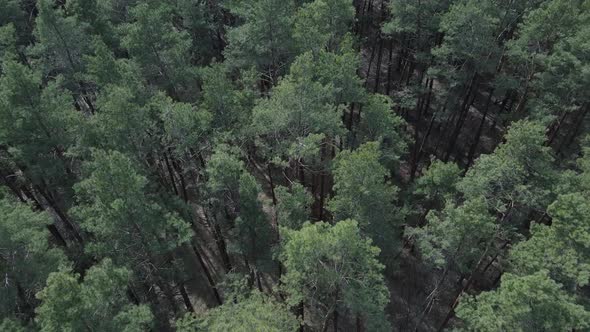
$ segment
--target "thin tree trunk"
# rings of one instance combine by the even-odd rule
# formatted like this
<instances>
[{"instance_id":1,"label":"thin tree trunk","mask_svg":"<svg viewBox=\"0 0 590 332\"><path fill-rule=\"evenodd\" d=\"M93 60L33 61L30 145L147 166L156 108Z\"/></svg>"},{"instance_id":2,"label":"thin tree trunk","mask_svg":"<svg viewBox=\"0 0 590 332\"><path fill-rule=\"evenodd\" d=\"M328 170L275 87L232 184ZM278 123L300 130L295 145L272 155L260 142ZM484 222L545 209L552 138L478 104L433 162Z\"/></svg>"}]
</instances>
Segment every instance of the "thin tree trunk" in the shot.
<instances>
[{"instance_id":1,"label":"thin tree trunk","mask_svg":"<svg viewBox=\"0 0 590 332\"><path fill-rule=\"evenodd\" d=\"M175 195L179 196L179 192L177 188L175 182L175 178L167 153L165 152L163 153L165 162L168 172L170 179Z\"/></svg>"},{"instance_id":2,"label":"thin tree trunk","mask_svg":"<svg viewBox=\"0 0 590 332\"><path fill-rule=\"evenodd\" d=\"M449 321L454 315L454 310L458 304L462 294L469 289L474 280L480 265L485 257L486 257L490 247L492 243L491 239L486 247L486 248L471 272L469 277L466 283L462 288L457 294L454 299L450 308L442 323L439 327L437 331L440 332L445 328ZM507 212L505 216L509 214Z\"/></svg>"},{"instance_id":3,"label":"thin tree trunk","mask_svg":"<svg viewBox=\"0 0 590 332\"><path fill-rule=\"evenodd\" d=\"M558 121L554 126L550 132L551 132L550 137L546 143L546 146L550 146L558 135L560 129L566 118L569 114L568 112L564 112L563 114Z\"/></svg>"},{"instance_id":4,"label":"thin tree trunk","mask_svg":"<svg viewBox=\"0 0 590 332\"><path fill-rule=\"evenodd\" d=\"M225 240L222 234L221 229L217 222L215 222L213 226L216 242L221 255L224 267L226 272L232 271L232 267L229 255L226 247Z\"/></svg>"},{"instance_id":5,"label":"thin tree trunk","mask_svg":"<svg viewBox=\"0 0 590 332\"><path fill-rule=\"evenodd\" d=\"M379 91L380 79L381 75L382 55L382 51L384 42L383 38L379 38L379 44L377 60L376 71L376 76L374 86L374 93L376 93Z\"/></svg>"},{"instance_id":6,"label":"thin tree trunk","mask_svg":"<svg viewBox=\"0 0 590 332\"><path fill-rule=\"evenodd\" d=\"M186 203L188 203L188 199L187 186L183 173L182 168L176 158L175 159L169 149L170 156L172 163L173 166L175 170L178 175L182 191L182 195L183 199Z\"/></svg>"},{"instance_id":7,"label":"thin tree trunk","mask_svg":"<svg viewBox=\"0 0 590 332\"><path fill-rule=\"evenodd\" d=\"M386 95L389 96L391 92L392 68L393 70L392 60L393 62L393 39L390 39L389 44L388 64L387 69L387 80L386 91Z\"/></svg>"},{"instance_id":8,"label":"thin tree trunk","mask_svg":"<svg viewBox=\"0 0 590 332\"><path fill-rule=\"evenodd\" d=\"M474 156L479 142L481 137L487 116L494 89L492 89L489 94L486 103L483 115L476 134L475 139L469 150L467 164L465 169L465 173L469 169L473 161Z\"/></svg>"},{"instance_id":9,"label":"thin tree trunk","mask_svg":"<svg viewBox=\"0 0 590 332\"><path fill-rule=\"evenodd\" d=\"M363 332L363 321L361 315L357 313L356 318L356 332Z\"/></svg>"},{"instance_id":10,"label":"thin tree trunk","mask_svg":"<svg viewBox=\"0 0 590 332\"><path fill-rule=\"evenodd\" d=\"M320 190L319 219L320 221L323 220L324 214L323 216L324 205L325 185L325 174L321 173L320 174Z\"/></svg>"},{"instance_id":11,"label":"thin tree trunk","mask_svg":"<svg viewBox=\"0 0 590 332\"><path fill-rule=\"evenodd\" d=\"M414 133L414 145L412 153L410 172L410 181L413 181L415 177L415 173L417 169L419 150L421 149L420 138L421 122L423 113L427 112L430 102L430 97L432 89L433 80L427 79L426 86L430 87L426 98L421 98L417 107L418 111ZM429 124L428 132L431 129ZM431 119L431 125L433 120L435 118Z\"/></svg>"},{"instance_id":12,"label":"thin tree trunk","mask_svg":"<svg viewBox=\"0 0 590 332\"><path fill-rule=\"evenodd\" d=\"M56 242L56 244L62 247L67 248L67 243L64 237L60 233L57 227L53 223L46 225L46 227ZM24 197L18 195L19 199L21 199L25 204L29 201L33 202L34 208L38 211L43 211L44 209L42 205L32 193L32 192L25 187L22 190L27 200L24 200ZM12 187L13 186L8 185L10 189L14 191L16 196L18 192L19 193L17 189ZM3 177L5 183L8 183L8 179L7 181L4 175Z\"/></svg>"},{"instance_id":13,"label":"thin tree trunk","mask_svg":"<svg viewBox=\"0 0 590 332\"><path fill-rule=\"evenodd\" d=\"M192 248L203 270L208 282L211 289L218 304L218 305L222 305L223 303L221 297L210 272L201 254L198 249L195 245L191 245Z\"/></svg>"},{"instance_id":14,"label":"thin tree trunk","mask_svg":"<svg viewBox=\"0 0 590 332\"><path fill-rule=\"evenodd\" d=\"M195 310L191 302L185 287L184 283L180 283L178 286L182 297L187 310L194 313L196 311Z\"/></svg>"},{"instance_id":15,"label":"thin tree trunk","mask_svg":"<svg viewBox=\"0 0 590 332\"><path fill-rule=\"evenodd\" d=\"M267 171L269 179L269 183L271 191L273 205L273 207L274 205L276 210L277 200L275 192L275 188L273 179L272 172L270 164L268 164L267 167Z\"/></svg>"},{"instance_id":16,"label":"thin tree trunk","mask_svg":"<svg viewBox=\"0 0 590 332\"><path fill-rule=\"evenodd\" d=\"M337 309L335 309L333 315L333 320L334 332L337 332L338 330L338 324L339 314Z\"/></svg>"},{"instance_id":17,"label":"thin tree trunk","mask_svg":"<svg viewBox=\"0 0 590 332\"><path fill-rule=\"evenodd\" d=\"M462 105L459 114L459 118L455 127L452 134L449 145L443 159L446 162L454 151L457 139L461 131L462 127L469 112L469 110L474 101L476 96L474 90L477 74L475 72L469 85ZM470 96L473 95L473 97ZM471 102L468 101L471 100Z\"/></svg>"},{"instance_id":18,"label":"thin tree trunk","mask_svg":"<svg viewBox=\"0 0 590 332\"><path fill-rule=\"evenodd\" d=\"M305 310L304 302L302 301L299 305L298 311L302 322L299 329L299 332L304 332L305 328L305 318L304 314Z\"/></svg>"},{"instance_id":19,"label":"thin tree trunk","mask_svg":"<svg viewBox=\"0 0 590 332\"><path fill-rule=\"evenodd\" d=\"M367 70L365 78L365 84L364 82L365 87L366 87L370 79L370 77L372 66L374 60L376 47L377 40L379 37L379 35L376 35L374 42L372 44L372 49L370 57L367 68Z\"/></svg>"},{"instance_id":20,"label":"thin tree trunk","mask_svg":"<svg viewBox=\"0 0 590 332\"><path fill-rule=\"evenodd\" d=\"M83 239L79 232L76 229L70 220L56 203L47 193L38 186L36 186L37 191L39 192L62 221L66 227L76 240L78 243L83 244Z\"/></svg>"}]
</instances>

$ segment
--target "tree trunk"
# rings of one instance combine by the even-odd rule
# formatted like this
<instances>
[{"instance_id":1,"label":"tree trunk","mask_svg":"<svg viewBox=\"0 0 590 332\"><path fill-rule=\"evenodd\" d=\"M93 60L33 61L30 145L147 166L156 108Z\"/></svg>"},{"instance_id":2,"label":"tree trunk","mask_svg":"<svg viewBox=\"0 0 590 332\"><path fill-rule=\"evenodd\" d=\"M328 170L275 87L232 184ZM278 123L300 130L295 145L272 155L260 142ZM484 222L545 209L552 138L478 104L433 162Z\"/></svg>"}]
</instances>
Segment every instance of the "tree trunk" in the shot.
<instances>
[{"instance_id":1,"label":"tree trunk","mask_svg":"<svg viewBox=\"0 0 590 332\"><path fill-rule=\"evenodd\" d=\"M214 281L212 277L211 273L198 249L195 245L191 245L192 248L203 270L209 284L211 288L218 305L222 305L223 303Z\"/></svg>"},{"instance_id":2,"label":"tree trunk","mask_svg":"<svg viewBox=\"0 0 590 332\"><path fill-rule=\"evenodd\" d=\"M475 99L476 95L474 92L474 88L476 84L477 73L474 74L469 85L462 105L459 114L459 118L455 127L452 134L449 145L443 159L446 163L453 152L455 148L456 142L466 118L469 112L469 110ZM473 97L470 96L473 95ZM471 102L468 101L471 100Z\"/></svg>"},{"instance_id":3,"label":"tree trunk","mask_svg":"<svg viewBox=\"0 0 590 332\"><path fill-rule=\"evenodd\" d=\"M300 326L299 332L304 332L305 328L305 318L304 314L305 308L303 300L300 304L298 309L300 317L302 322Z\"/></svg>"},{"instance_id":4,"label":"tree trunk","mask_svg":"<svg viewBox=\"0 0 590 332\"><path fill-rule=\"evenodd\" d=\"M37 199L25 186L22 190L25 196L23 197L18 189L12 184L7 180L5 175L2 175L4 181L7 185L19 199L22 202L28 204L28 201L31 201L37 211L43 211L44 209L40 202ZM64 237L60 233L57 227L53 223L46 225L46 227L56 242L56 244L62 247L67 248L67 243ZM28 198L25 200L25 197Z\"/></svg>"},{"instance_id":5,"label":"tree trunk","mask_svg":"<svg viewBox=\"0 0 590 332\"><path fill-rule=\"evenodd\" d=\"M170 179L175 195L179 196L179 192L177 188L175 182L175 178L167 153L165 152L163 153L165 162L168 172Z\"/></svg>"},{"instance_id":6,"label":"tree trunk","mask_svg":"<svg viewBox=\"0 0 590 332\"><path fill-rule=\"evenodd\" d=\"M185 287L184 283L180 283L178 286L184 303L186 307L187 311L195 313L195 310L191 302Z\"/></svg>"},{"instance_id":7,"label":"tree trunk","mask_svg":"<svg viewBox=\"0 0 590 332\"><path fill-rule=\"evenodd\" d=\"M225 240L221 231L221 229L217 222L215 222L213 226L214 230L214 235L218 248L220 251L221 256L225 270L226 273L232 270L232 267L229 255L226 247Z\"/></svg>"},{"instance_id":8,"label":"tree trunk","mask_svg":"<svg viewBox=\"0 0 590 332\"><path fill-rule=\"evenodd\" d=\"M388 64L387 69L387 76L386 95L390 97L391 89L392 71L393 67L392 63L393 59L393 39L390 39L389 44Z\"/></svg>"},{"instance_id":9,"label":"tree trunk","mask_svg":"<svg viewBox=\"0 0 590 332\"><path fill-rule=\"evenodd\" d=\"M321 173L320 174L320 188L319 215L319 219L320 221L323 220L324 214L323 215L324 205L325 185L325 174Z\"/></svg>"},{"instance_id":10,"label":"tree trunk","mask_svg":"<svg viewBox=\"0 0 590 332\"><path fill-rule=\"evenodd\" d=\"M492 244L492 240L490 240L487 245L486 248L471 272L469 277L466 283L462 288L457 294L454 299L450 308L442 323L438 328L437 332L441 332L445 328L449 321L454 315L454 310L458 304L462 294L469 289L474 280L480 265L483 261L483 259L487 256L489 249ZM508 214L508 211L505 216L505 218Z\"/></svg>"},{"instance_id":11,"label":"tree trunk","mask_svg":"<svg viewBox=\"0 0 590 332\"><path fill-rule=\"evenodd\" d=\"M182 195L183 199L187 204L188 202L188 198L187 187L185 179L183 173L182 168L179 163L177 159L173 157L172 153L171 152L169 148L170 157L174 168L174 169L178 175L182 191Z\"/></svg>"},{"instance_id":12,"label":"tree trunk","mask_svg":"<svg viewBox=\"0 0 590 332\"><path fill-rule=\"evenodd\" d=\"M490 104L494 90L492 89L489 94L486 103L483 115L476 134L475 139L469 150L467 164L465 169L465 173L469 169L473 161L474 156L479 142L481 137L489 109Z\"/></svg>"},{"instance_id":13,"label":"tree trunk","mask_svg":"<svg viewBox=\"0 0 590 332\"><path fill-rule=\"evenodd\" d=\"M418 105L418 111L414 133L414 145L411 158L410 177L411 183L414 179L417 168L418 163L419 151L421 149L420 136L421 125L422 115L427 112L430 104L430 100L433 84L433 80L427 79L426 84L429 88L429 91L426 98L421 98ZM429 126L428 133L431 129L432 122L435 118L433 117Z\"/></svg>"},{"instance_id":14,"label":"tree trunk","mask_svg":"<svg viewBox=\"0 0 590 332\"><path fill-rule=\"evenodd\" d=\"M269 182L271 193L273 205L275 208L276 210L277 200L275 192L275 187L273 179L272 172L270 164L268 164L267 167L267 171L269 179Z\"/></svg>"},{"instance_id":15,"label":"tree trunk","mask_svg":"<svg viewBox=\"0 0 590 332\"><path fill-rule=\"evenodd\" d=\"M380 79L381 75L382 57L382 51L384 42L383 38L379 38L379 45L377 59L376 72L376 76L374 86L374 93L376 93L379 91Z\"/></svg>"},{"instance_id":16,"label":"tree trunk","mask_svg":"<svg viewBox=\"0 0 590 332\"><path fill-rule=\"evenodd\" d=\"M52 209L59 217L62 221L70 233L71 233L78 243L83 244L83 238L66 215L51 197L43 190L39 186L35 186L37 190L43 197Z\"/></svg>"},{"instance_id":17,"label":"tree trunk","mask_svg":"<svg viewBox=\"0 0 590 332\"><path fill-rule=\"evenodd\" d=\"M337 332L338 330L338 320L339 316L338 311L339 310L335 309L333 315L333 320L334 332Z\"/></svg>"},{"instance_id":18,"label":"tree trunk","mask_svg":"<svg viewBox=\"0 0 590 332\"><path fill-rule=\"evenodd\" d=\"M546 143L546 146L551 146L552 142L553 143L557 136L566 118L569 114L568 112L564 112L563 114L557 122L558 123L554 123L554 125L550 131L550 137Z\"/></svg>"},{"instance_id":19,"label":"tree trunk","mask_svg":"<svg viewBox=\"0 0 590 332\"><path fill-rule=\"evenodd\" d=\"M376 47L377 40L379 37L379 35L376 35L376 36L373 43L372 44L372 49L370 57L367 68L367 72L366 73L364 86L367 87L367 85L370 79L370 77L372 66L374 60Z\"/></svg>"}]
</instances>

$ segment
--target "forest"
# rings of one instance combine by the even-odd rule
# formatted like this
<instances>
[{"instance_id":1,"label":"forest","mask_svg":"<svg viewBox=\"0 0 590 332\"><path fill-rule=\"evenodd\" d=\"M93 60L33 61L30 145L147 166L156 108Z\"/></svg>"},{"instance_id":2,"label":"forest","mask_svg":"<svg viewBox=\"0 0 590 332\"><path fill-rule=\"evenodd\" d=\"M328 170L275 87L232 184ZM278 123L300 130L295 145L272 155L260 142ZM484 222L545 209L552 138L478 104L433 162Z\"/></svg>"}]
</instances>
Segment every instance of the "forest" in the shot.
<instances>
[{"instance_id":1,"label":"forest","mask_svg":"<svg viewBox=\"0 0 590 332\"><path fill-rule=\"evenodd\" d=\"M266 332L481 331L590 331L590 67L590 0L0 0L0 332L262 331Z\"/></svg>"}]
</instances>

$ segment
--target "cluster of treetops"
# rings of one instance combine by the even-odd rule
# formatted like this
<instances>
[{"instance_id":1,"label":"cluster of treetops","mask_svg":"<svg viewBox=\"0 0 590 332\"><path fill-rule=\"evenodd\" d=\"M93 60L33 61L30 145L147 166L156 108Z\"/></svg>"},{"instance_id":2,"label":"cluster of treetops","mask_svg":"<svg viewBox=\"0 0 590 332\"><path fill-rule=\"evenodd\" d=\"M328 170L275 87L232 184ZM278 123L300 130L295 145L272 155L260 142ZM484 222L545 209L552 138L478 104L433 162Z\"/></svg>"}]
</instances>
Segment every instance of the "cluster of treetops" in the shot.
<instances>
[{"instance_id":1,"label":"cluster of treetops","mask_svg":"<svg viewBox=\"0 0 590 332\"><path fill-rule=\"evenodd\" d=\"M582 331L590 329L590 144L585 144L585 119L590 103L590 1L586 0L107 0L1 0L0 13L0 331L390 331L396 329L395 316L406 309L391 305L399 294L390 291L392 278L403 260L414 256L436 276L434 284L417 285L432 296L415 315L416 330L517 331ZM449 303L435 300L448 284L454 285ZM444 319L429 319L432 306L445 314Z\"/></svg>"}]
</instances>

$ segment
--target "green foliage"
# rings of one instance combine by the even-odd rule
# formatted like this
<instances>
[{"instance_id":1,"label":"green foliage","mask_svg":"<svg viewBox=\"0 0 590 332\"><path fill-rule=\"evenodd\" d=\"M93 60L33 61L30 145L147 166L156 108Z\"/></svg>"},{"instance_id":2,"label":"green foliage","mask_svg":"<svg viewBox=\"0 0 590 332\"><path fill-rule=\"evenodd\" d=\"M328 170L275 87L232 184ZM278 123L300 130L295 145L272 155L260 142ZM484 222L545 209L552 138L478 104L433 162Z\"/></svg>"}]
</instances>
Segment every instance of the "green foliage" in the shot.
<instances>
[{"instance_id":1,"label":"green foliage","mask_svg":"<svg viewBox=\"0 0 590 332\"><path fill-rule=\"evenodd\" d=\"M189 61L190 59L189 52L191 45L190 36L184 31L179 31L173 27L173 14L171 6L165 2L150 2L148 3L140 3L133 7L130 12L133 23L127 23L121 27L122 39L122 44L129 52L132 57L141 67L144 77L149 81L154 81L168 92L171 97L186 99L190 97L188 90L193 87L195 72Z\"/></svg>"},{"instance_id":2,"label":"green foliage","mask_svg":"<svg viewBox=\"0 0 590 332\"><path fill-rule=\"evenodd\" d=\"M587 40L589 32L587 28L590 18L587 14L587 3L583 1L572 1L556 0L542 2L541 6L533 6L524 19L523 23L520 27L518 37L509 42L507 53L518 78L526 83L520 85L521 93L533 96L530 107L534 116L543 119L559 113L569 112L579 109L582 104L589 101L585 88L588 82L587 74L589 66L587 56L590 46L583 40Z\"/></svg>"},{"instance_id":3,"label":"green foliage","mask_svg":"<svg viewBox=\"0 0 590 332\"><path fill-rule=\"evenodd\" d=\"M75 92L80 91L80 87L77 81L77 75L84 70L83 56L89 52L90 44L84 33L85 28L85 24L80 22L73 16L66 16L62 8L54 8L54 1L50 0L38 0L37 5L39 12L35 23L35 36L38 41L31 49L31 53L37 60L44 75L48 75L57 72L63 74L66 79L66 83L68 88Z\"/></svg>"},{"instance_id":4,"label":"green foliage","mask_svg":"<svg viewBox=\"0 0 590 332\"><path fill-rule=\"evenodd\" d=\"M298 312L306 330L344 330L355 324L368 331L390 331L387 313L399 329L430 330L448 308L447 321L469 330L551 331L590 330L587 289L590 279L590 143L581 143L583 156L575 164L579 137L588 130L590 71L590 0L400 0L378 1L328 0L0 0L0 331L126 331L171 330L173 321L179 331L291 331L301 327L292 312ZM432 273L444 271L431 294L420 294L418 285L394 285L404 291L391 297L385 281L406 283L411 268L423 266L419 280L432 280ZM404 306L415 326L401 325L398 309L387 307L388 300ZM444 309L457 289L475 295ZM444 282L446 277L470 276L462 286ZM499 287L489 285L496 273L507 271ZM408 159L407 134L414 134L414 150ZM434 154L426 170L423 156ZM196 313L181 319L183 308Z\"/></svg>"},{"instance_id":5,"label":"green foliage","mask_svg":"<svg viewBox=\"0 0 590 332\"><path fill-rule=\"evenodd\" d=\"M72 214L78 218L83 229L93 235L93 242L85 248L96 256L112 258L116 262L124 262L136 266L140 264L146 264L145 259L152 254L173 249L190 239L192 232L189 224L179 218L176 214L167 212L150 197L146 191L147 179L137 169L134 163L126 156L118 152L94 150L92 162L87 163L88 176L74 186L80 203L72 209Z\"/></svg>"},{"instance_id":6,"label":"green foliage","mask_svg":"<svg viewBox=\"0 0 590 332\"><path fill-rule=\"evenodd\" d=\"M296 145L308 136L322 134L326 137L333 137L343 132L339 109L334 103L333 97L335 92L334 86L316 81L311 76L313 68L305 67L306 62L300 57L293 66L292 73L285 78L273 89L271 98L261 100L253 110L253 123L255 132L266 140L258 143L271 156L292 158L296 160L297 156L289 155L288 151L297 151ZM308 57L312 54L305 54L301 57Z\"/></svg>"},{"instance_id":7,"label":"green foliage","mask_svg":"<svg viewBox=\"0 0 590 332\"><path fill-rule=\"evenodd\" d=\"M465 322L465 331L550 331L583 330L590 326L590 313L581 305L577 304L574 298L563 291L560 284L556 283L548 277L546 272L541 272L521 277L508 273L503 276L500 288L494 291L484 292L474 298L465 298L459 305L456 315Z\"/></svg>"},{"instance_id":8,"label":"green foliage","mask_svg":"<svg viewBox=\"0 0 590 332\"><path fill-rule=\"evenodd\" d=\"M127 60L123 59L117 59L111 50L102 40L95 38L92 43L92 54L86 55L85 57L86 69L85 78L86 80L94 83L98 89L103 89L112 84L122 84L126 68L129 65Z\"/></svg>"},{"instance_id":9,"label":"green foliage","mask_svg":"<svg viewBox=\"0 0 590 332\"><path fill-rule=\"evenodd\" d=\"M486 252L498 229L495 218L488 213L485 201L480 198L471 200L458 207L449 202L440 214L432 211L427 215L428 224L421 228L411 228L406 231L407 236L416 238L416 244L424 260L439 268L451 268L462 273L467 273L473 269L482 255Z\"/></svg>"},{"instance_id":10,"label":"green foliage","mask_svg":"<svg viewBox=\"0 0 590 332\"><path fill-rule=\"evenodd\" d=\"M77 135L76 128L80 122L80 115L72 106L71 97L60 88L61 80L54 81L41 88L41 75L25 66L12 60L8 60L3 63L3 74L0 78L0 143L8 147L16 163L27 165L27 172L36 184L40 184L42 177L50 188L59 188L68 185L68 178L64 176L68 172L69 162L65 154L70 147L74 145Z\"/></svg>"},{"instance_id":11,"label":"green foliage","mask_svg":"<svg viewBox=\"0 0 590 332\"><path fill-rule=\"evenodd\" d=\"M88 124L89 129L85 136L90 147L96 147L104 149L116 149L133 155L146 156L153 148L158 146L157 138L149 135L150 132L154 132L158 130L156 121L160 110L149 106L149 96L137 90L138 86L107 85L103 92L98 98L97 103L100 113L90 119ZM161 98L156 97L154 102L157 107ZM146 98L148 101L146 106Z\"/></svg>"},{"instance_id":12,"label":"green foliage","mask_svg":"<svg viewBox=\"0 0 590 332\"><path fill-rule=\"evenodd\" d=\"M255 98L254 81L250 72L243 72L244 77L235 83L229 76L227 65L219 64L213 64L212 66L200 69L202 81L202 99L201 106L213 115L212 124L213 128L223 131L233 131L234 135L240 134L238 130L250 123L251 108L253 107Z\"/></svg>"},{"instance_id":13,"label":"green foliage","mask_svg":"<svg viewBox=\"0 0 590 332\"><path fill-rule=\"evenodd\" d=\"M223 197L229 201L236 201L236 196L238 195L240 186L240 179L245 169L244 163L236 156L235 152L236 151L225 145L218 145L215 149L210 159L207 163L206 173L208 176L207 186L211 193L219 197Z\"/></svg>"},{"instance_id":14,"label":"green foliage","mask_svg":"<svg viewBox=\"0 0 590 332\"><path fill-rule=\"evenodd\" d=\"M391 99L383 95L375 94L369 96L367 101L363 108L359 128L358 138L361 143L375 141L379 142L383 154L382 159L384 163L388 168L393 169L397 168L400 159L407 149L406 138L404 137L402 129L405 122L401 117L392 112L393 105Z\"/></svg>"},{"instance_id":15,"label":"green foliage","mask_svg":"<svg viewBox=\"0 0 590 332\"><path fill-rule=\"evenodd\" d=\"M29 206L5 198L0 201L0 273L2 277L2 287L0 287L0 315L4 317L11 316L14 312L28 319L32 318L32 310L36 302L34 296L43 286L49 273L57 270L59 266L66 263L65 255L58 248L52 248L48 242L49 233L45 227L52 223L51 217L45 212L33 212Z\"/></svg>"},{"instance_id":16,"label":"green foliage","mask_svg":"<svg viewBox=\"0 0 590 332\"><path fill-rule=\"evenodd\" d=\"M16 32L13 23L9 23L0 27L0 59L6 59L6 60L15 58L17 53L16 44Z\"/></svg>"},{"instance_id":17,"label":"green foliage","mask_svg":"<svg viewBox=\"0 0 590 332\"><path fill-rule=\"evenodd\" d=\"M322 222L311 224L307 223L298 231L285 229L281 259L287 271L282 278L285 290L289 295L288 302L292 305L297 305L302 301L306 305L321 311L321 317L326 317L339 308L346 308L367 318L367 328L371 331L388 331L390 328L385 315L384 310L389 294L382 275L383 267L376 258L380 250L372 245L370 240L363 238L357 222L352 220L343 220L332 226ZM316 327L322 323L311 321L311 325Z\"/></svg>"},{"instance_id":18,"label":"green foliage","mask_svg":"<svg viewBox=\"0 0 590 332\"><path fill-rule=\"evenodd\" d=\"M549 204L551 197L550 189L556 178L552 165L553 159L550 153L550 148L545 146L545 127L538 122L521 121L513 123L505 137L506 142L502 144L491 154L481 156L458 184L459 190L468 198L484 196L491 208L503 212L510 206L522 207L523 206L542 209Z\"/></svg>"},{"instance_id":19,"label":"green foliage","mask_svg":"<svg viewBox=\"0 0 590 332\"><path fill-rule=\"evenodd\" d=\"M139 332L151 328L153 317L148 307L144 305L132 305L127 298L125 293L127 284L130 277L130 272L124 268L115 267L111 261L107 259L89 269L84 276L83 281L79 282L80 275L64 269L50 274L46 286L37 296L42 302L37 311L37 318L41 331L77 331L89 329L100 331L114 331Z\"/></svg>"},{"instance_id":20,"label":"green foliage","mask_svg":"<svg viewBox=\"0 0 590 332\"><path fill-rule=\"evenodd\" d=\"M355 12L352 0L316 0L304 4L297 12L295 19L294 30L293 35L300 49L306 51L311 50L318 51L323 49L332 50L336 50L346 34L347 34L354 19Z\"/></svg>"},{"instance_id":21,"label":"green foliage","mask_svg":"<svg viewBox=\"0 0 590 332\"><path fill-rule=\"evenodd\" d=\"M468 0L455 2L443 16L439 27L444 34L444 41L440 46L433 50L433 55L446 63L454 64L461 69L458 74L462 71L470 73L476 72L481 73L494 71L496 66L496 60L500 53L500 49L496 39L499 22L494 5L490 2L483 1Z\"/></svg>"},{"instance_id":22,"label":"green foliage","mask_svg":"<svg viewBox=\"0 0 590 332\"><path fill-rule=\"evenodd\" d=\"M293 19L292 14L295 8L294 0L256 0L247 2L234 0L226 2L226 8L234 15L239 18L241 24L230 29L227 33L228 45L224 52L228 63L232 66L242 68L254 67L265 75L265 79L274 82L282 73L292 58L294 44L292 34Z\"/></svg>"},{"instance_id":23,"label":"green foliage","mask_svg":"<svg viewBox=\"0 0 590 332\"><path fill-rule=\"evenodd\" d=\"M437 203L443 203L448 200L451 200L457 193L457 185L461 178L461 171L457 165L453 163L445 163L435 159L430 165L423 175L416 180L414 194L425 197L429 201Z\"/></svg>"},{"instance_id":24,"label":"green foliage","mask_svg":"<svg viewBox=\"0 0 590 332\"><path fill-rule=\"evenodd\" d=\"M335 196L329 200L328 206L333 215L335 220L353 219L358 221L360 228L367 234L384 250L389 250L395 247L397 221L401 219L399 211L394 205L397 194L397 188L386 181L387 171L380 161L382 155L378 143L374 142L368 142L351 152L346 150L340 152L335 159L333 171Z\"/></svg>"},{"instance_id":25,"label":"green foliage","mask_svg":"<svg viewBox=\"0 0 590 332\"><path fill-rule=\"evenodd\" d=\"M552 219L551 226L536 224L531 228L532 236L529 240L517 244L510 252L511 260L514 271L520 274L530 274L540 270L547 270L551 278L572 288L576 285L583 286L588 284L590 276L590 250L588 246L590 234L590 203L586 197L576 193L559 195L557 200L549 206L547 213Z\"/></svg>"},{"instance_id":26,"label":"green foliage","mask_svg":"<svg viewBox=\"0 0 590 332\"><path fill-rule=\"evenodd\" d=\"M99 38L111 47L116 47L120 43L114 27L110 20L109 11L113 11L114 9L111 1L90 0L71 0L66 3L66 10L79 22L84 22L84 26L87 35L97 36Z\"/></svg>"},{"instance_id":27,"label":"green foliage","mask_svg":"<svg viewBox=\"0 0 590 332\"><path fill-rule=\"evenodd\" d=\"M195 2L192 0L180 0L174 2L177 16L182 20L182 26L191 36L192 42L190 54L197 63L205 65L213 58L220 57L222 49L225 45L221 35L224 29L222 20L224 14L221 2ZM216 38L212 38L215 34Z\"/></svg>"},{"instance_id":28,"label":"green foliage","mask_svg":"<svg viewBox=\"0 0 590 332\"><path fill-rule=\"evenodd\" d=\"M182 319L176 322L176 328L178 332L189 332L200 331L223 332L228 331L245 332L254 331L277 332L297 331L299 323L290 311L282 304L278 303L270 297L256 291L254 291L251 295L236 302L227 302L223 305L208 312L204 317L200 318L189 315Z\"/></svg>"},{"instance_id":29,"label":"green foliage","mask_svg":"<svg viewBox=\"0 0 590 332\"><path fill-rule=\"evenodd\" d=\"M359 55L353 48L349 39L342 43L338 51L330 52L322 50L318 52L307 52L300 55L296 58L290 68L290 73L289 78L296 83L301 84L311 81L320 83L326 90L329 94L325 97L330 98L335 106L345 103L361 102L365 101L366 95L362 80L358 75L357 71L361 64Z\"/></svg>"},{"instance_id":30,"label":"green foliage","mask_svg":"<svg viewBox=\"0 0 590 332\"><path fill-rule=\"evenodd\" d=\"M0 330L8 332L24 332L29 331L18 321L13 319L5 318L0 322Z\"/></svg>"},{"instance_id":31,"label":"green foliage","mask_svg":"<svg viewBox=\"0 0 590 332\"><path fill-rule=\"evenodd\" d=\"M212 116L209 112L202 110L198 110L193 106L187 103L180 103L172 101L172 99L164 97L157 101L155 107L159 109L164 127L165 136L164 137L164 143L166 147L173 147L179 153L188 153L196 147L205 147L212 122Z\"/></svg>"},{"instance_id":32,"label":"green foliage","mask_svg":"<svg viewBox=\"0 0 590 332\"><path fill-rule=\"evenodd\" d=\"M30 38L28 29L29 27L25 19L25 14L20 5L19 0L5 0L0 3L0 31L5 30L6 27L13 31L10 32L11 47L14 47L27 44ZM4 43L6 40L3 35L0 39L0 43Z\"/></svg>"},{"instance_id":33,"label":"green foliage","mask_svg":"<svg viewBox=\"0 0 590 332\"><path fill-rule=\"evenodd\" d=\"M419 52L418 57L424 57L429 56L425 53L434 46L438 37L442 15L448 10L449 4L454 1L427 0L418 2L413 0L393 0L388 3L389 11L391 15L391 19L383 24L382 31L387 34L403 34L410 35L416 44L414 48Z\"/></svg>"},{"instance_id":34,"label":"green foliage","mask_svg":"<svg viewBox=\"0 0 590 332\"><path fill-rule=\"evenodd\" d=\"M275 188L275 191L277 199L277 214L278 224L283 227L296 230L300 229L304 223L308 220L310 215L311 205L313 202L313 198L301 184L297 183L293 183L290 190L288 188L281 186Z\"/></svg>"}]
</instances>

